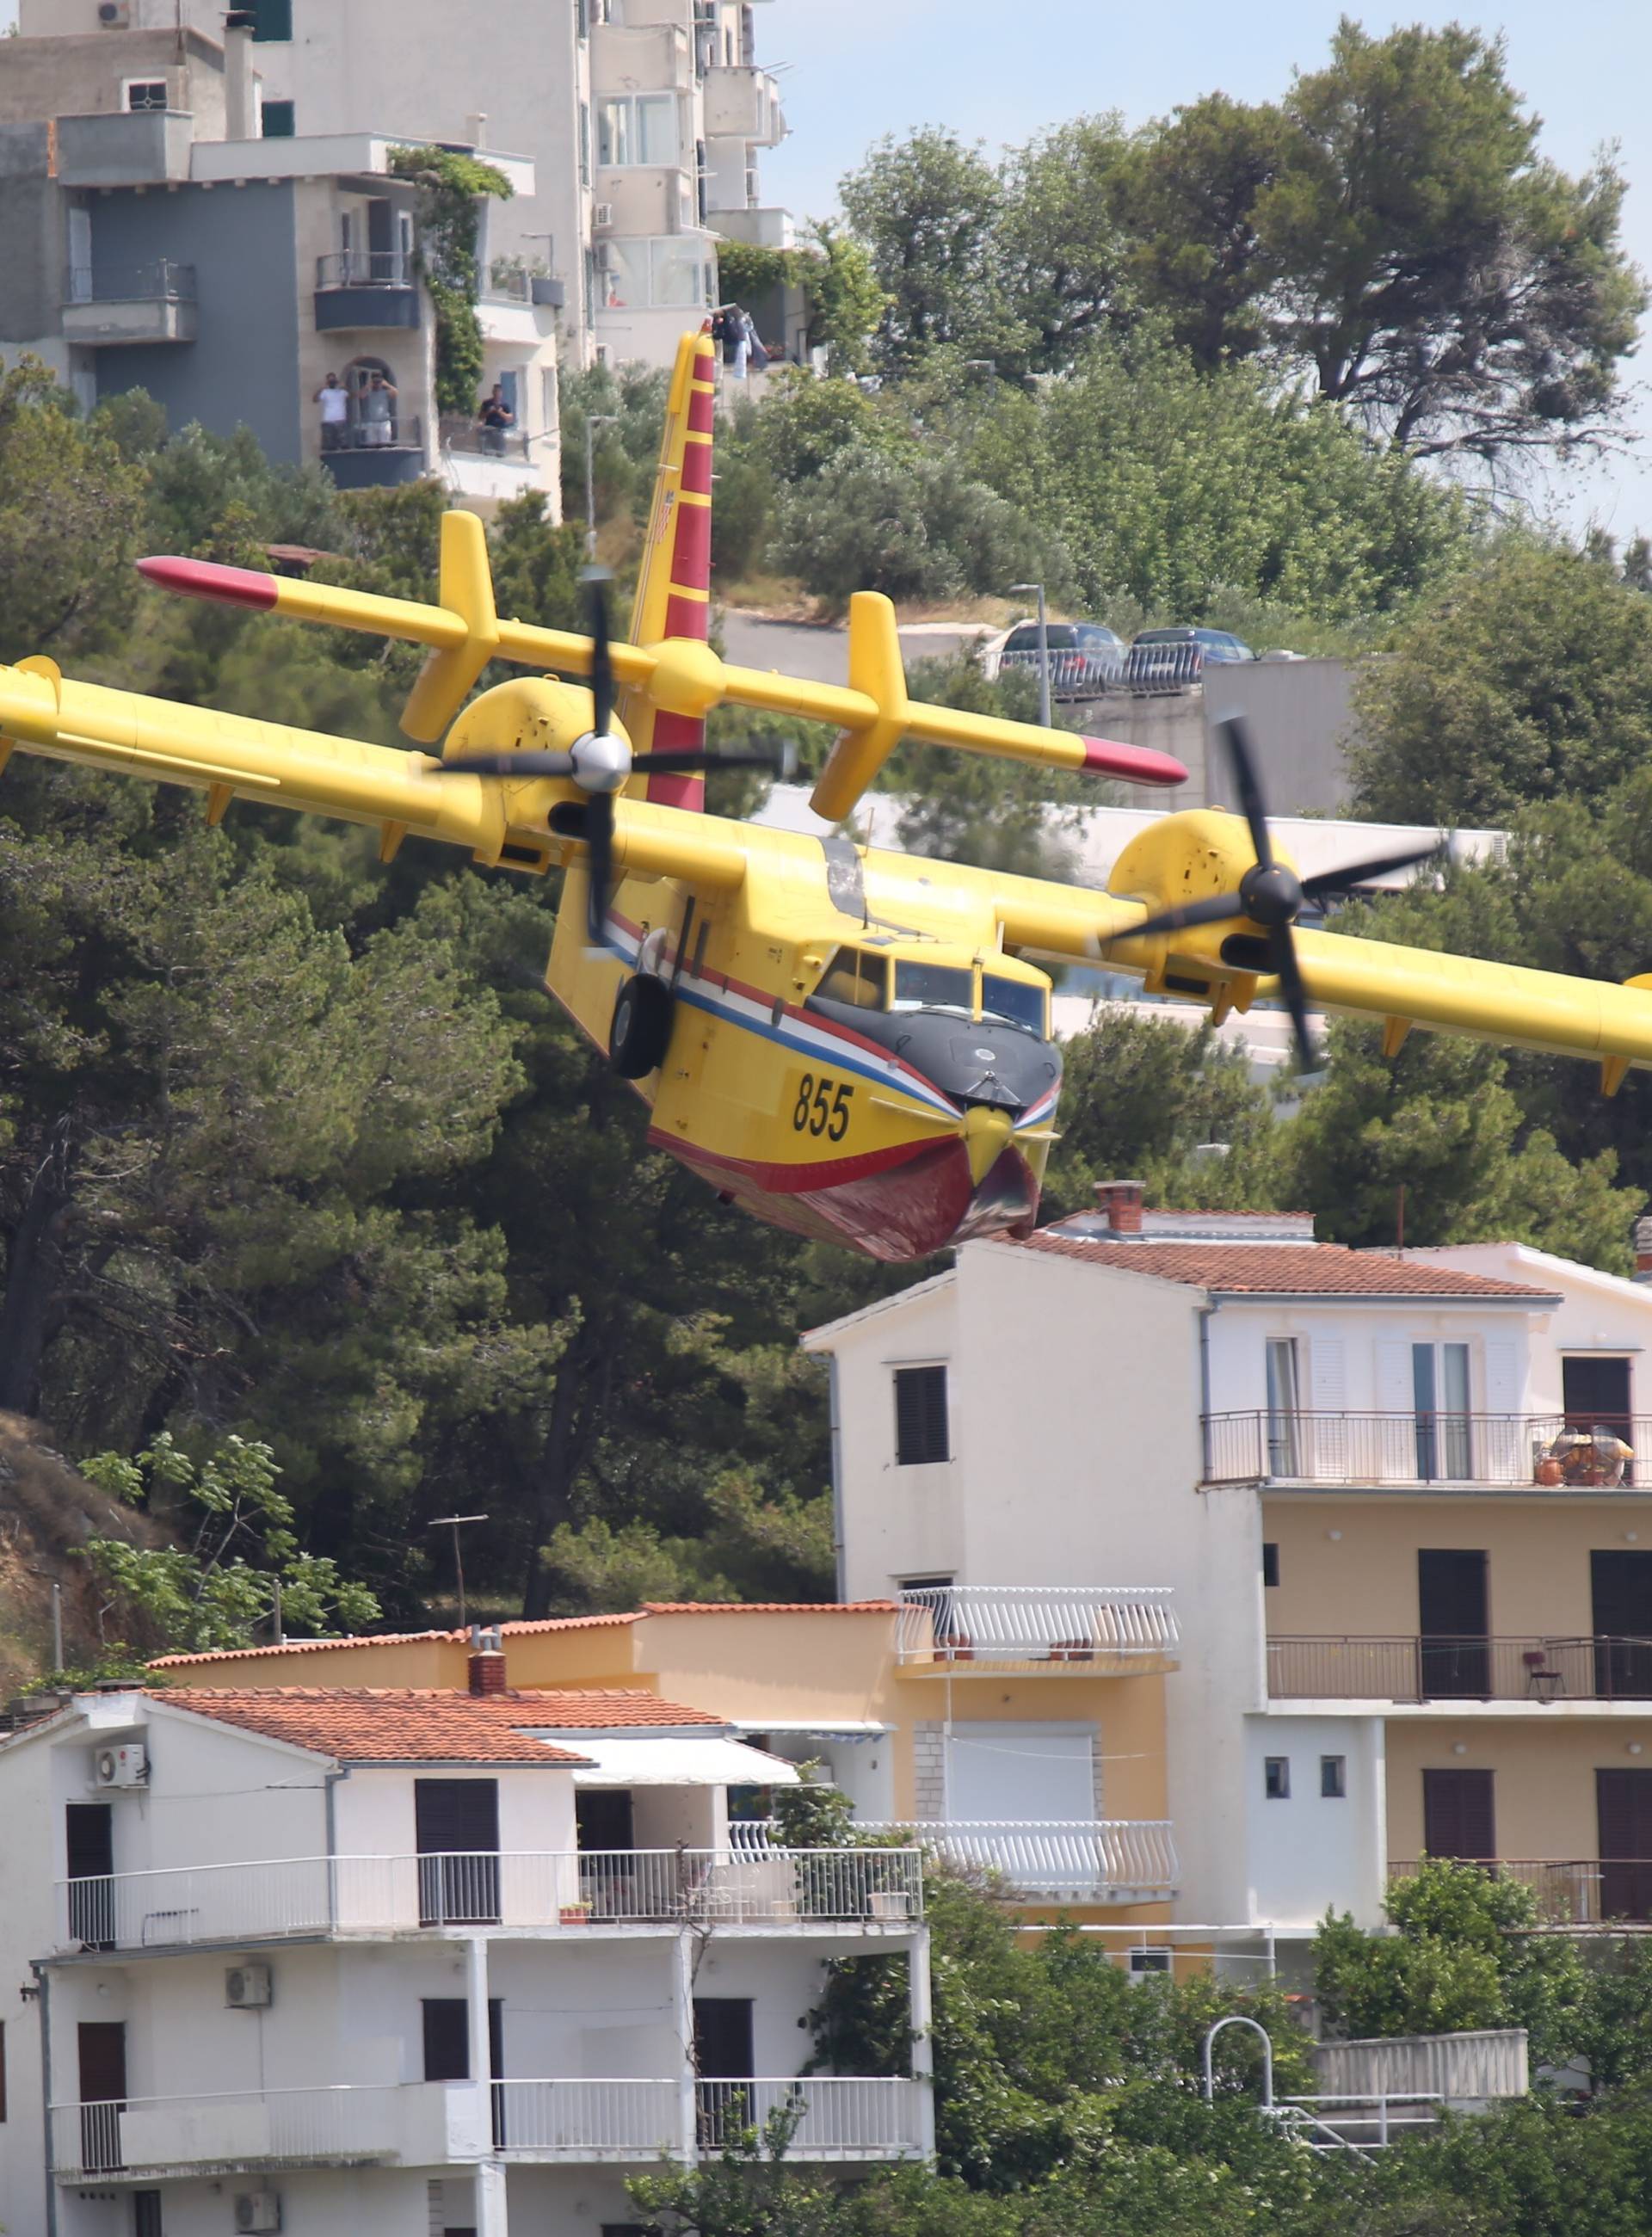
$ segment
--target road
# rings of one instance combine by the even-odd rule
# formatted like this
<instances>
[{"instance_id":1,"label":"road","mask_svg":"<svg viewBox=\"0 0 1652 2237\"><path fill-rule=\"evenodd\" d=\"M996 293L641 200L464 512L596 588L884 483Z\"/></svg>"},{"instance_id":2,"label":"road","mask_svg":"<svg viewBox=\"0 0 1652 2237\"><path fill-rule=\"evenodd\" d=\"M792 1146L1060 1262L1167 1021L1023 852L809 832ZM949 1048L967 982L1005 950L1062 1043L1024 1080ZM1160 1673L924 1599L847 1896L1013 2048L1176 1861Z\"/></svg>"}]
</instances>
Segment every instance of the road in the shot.
<instances>
[{"instance_id":1,"label":"road","mask_svg":"<svg viewBox=\"0 0 1652 2237\"><path fill-rule=\"evenodd\" d=\"M726 657L733 663L764 670L776 670L812 681L843 683L847 679L847 632L843 626L771 620L746 610L725 609L722 622ZM905 625L900 631L903 653L909 664L919 659L948 656L982 636L998 633L982 624L939 622Z\"/></svg>"}]
</instances>

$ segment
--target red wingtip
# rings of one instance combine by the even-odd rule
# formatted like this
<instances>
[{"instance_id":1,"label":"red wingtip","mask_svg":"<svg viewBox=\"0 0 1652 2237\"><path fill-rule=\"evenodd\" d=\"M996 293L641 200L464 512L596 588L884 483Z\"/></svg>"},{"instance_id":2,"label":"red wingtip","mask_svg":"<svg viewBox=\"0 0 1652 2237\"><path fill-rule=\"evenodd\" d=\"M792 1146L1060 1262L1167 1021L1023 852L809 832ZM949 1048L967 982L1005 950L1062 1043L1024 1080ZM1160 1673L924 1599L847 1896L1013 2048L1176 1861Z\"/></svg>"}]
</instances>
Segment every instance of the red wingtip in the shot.
<instances>
[{"instance_id":1,"label":"red wingtip","mask_svg":"<svg viewBox=\"0 0 1652 2237\"><path fill-rule=\"evenodd\" d=\"M1081 740L1085 756L1083 767L1086 772L1115 776L1131 783L1174 787L1187 782L1189 773L1186 767L1172 756L1154 749L1086 736Z\"/></svg>"},{"instance_id":2,"label":"red wingtip","mask_svg":"<svg viewBox=\"0 0 1652 2237\"><path fill-rule=\"evenodd\" d=\"M136 562L138 571L157 587L181 595L264 610L273 610L279 601L278 578L267 572L179 557L149 557Z\"/></svg>"}]
</instances>

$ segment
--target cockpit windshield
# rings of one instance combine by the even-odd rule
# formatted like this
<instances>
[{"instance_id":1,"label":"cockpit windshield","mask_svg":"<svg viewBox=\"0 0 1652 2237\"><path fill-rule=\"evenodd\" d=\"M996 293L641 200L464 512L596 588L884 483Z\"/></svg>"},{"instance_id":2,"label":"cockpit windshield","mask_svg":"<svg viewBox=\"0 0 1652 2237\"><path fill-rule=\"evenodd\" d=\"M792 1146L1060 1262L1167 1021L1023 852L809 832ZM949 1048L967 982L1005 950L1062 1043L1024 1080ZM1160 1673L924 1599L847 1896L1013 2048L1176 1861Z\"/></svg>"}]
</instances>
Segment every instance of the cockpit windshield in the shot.
<instances>
[{"instance_id":1,"label":"cockpit windshield","mask_svg":"<svg viewBox=\"0 0 1652 2237\"><path fill-rule=\"evenodd\" d=\"M973 1016L975 1009L974 974L970 968L899 960L895 964L894 1006L897 1008L954 1008Z\"/></svg>"},{"instance_id":2,"label":"cockpit windshield","mask_svg":"<svg viewBox=\"0 0 1652 2237\"><path fill-rule=\"evenodd\" d=\"M1041 1036L1046 1032L1046 995L1041 987L987 971L982 977L982 1015L1000 1017Z\"/></svg>"},{"instance_id":3,"label":"cockpit windshield","mask_svg":"<svg viewBox=\"0 0 1652 2237\"><path fill-rule=\"evenodd\" d=\"M888 1007L889 959L883 955L843 946L838 949L814 991L816 998L859 1008L882 1010Z\"/></svg>"},{"instance_id":4,"label":"cockpit windshield","mask_svg":"<svg viewBox=\"0 0 1652 2237\"><path fill-rule=\"evenodd\" d=\"M976 972L968 967L895 957L876 951L844 946L835 951L814 991L812 1000L869 1012L947 1009L973 1018L983 1015L1003 1020L1042 1037L1047 1030L1047 995L1043 987L988 970L980 975L981 997L978 1002Z\"/></svg>"}]
</instances>

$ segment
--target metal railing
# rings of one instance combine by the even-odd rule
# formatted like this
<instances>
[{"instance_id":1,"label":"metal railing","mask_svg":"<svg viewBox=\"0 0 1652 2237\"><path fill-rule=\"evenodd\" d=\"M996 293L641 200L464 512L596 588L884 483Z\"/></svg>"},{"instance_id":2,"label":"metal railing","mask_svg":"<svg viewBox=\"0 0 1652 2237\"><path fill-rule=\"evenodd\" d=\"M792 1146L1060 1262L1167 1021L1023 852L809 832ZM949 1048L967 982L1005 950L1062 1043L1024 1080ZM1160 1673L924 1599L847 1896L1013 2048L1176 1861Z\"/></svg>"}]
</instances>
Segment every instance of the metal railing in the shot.
<instances>
[{"instance_id":1,"label":"metal railing","mask_svg":"<svg viewBox=\"0 0 1652 2237\"><path fill-rule=\"evenodd\" d=\"M364 287L408 289L415 284L416 268L413 253L399 250L353 250L324 254L317 258L316 288L322 291L348 287Z\"/></svg>"},{"instance_id":2,"label":"metal railing","mask_svg":"<svg viewBox=\"0 0 1652 2237\"><path fill-rule=\"evenodd\" d=\"M763 2139L777 2116L785 2131L784 2155L790 2160L839 2161L912 2156L922 2151L922 2084L909 2079L810 2075L803 2078L702 2079L695 2084L697 2146L702 2152L717 2153L737 2144L750 2132Z\"/></svg>"},{"instance_id":3,"label":"metal railing","mask_svg":"<svg viewBox=\"0 0 1652 2237\"><path fill-rule=\"evenodd\" d=\"M1437 2128L1443 2101L1436 2093L1375 2093L1347 2095L1323 2094L1284 2098L1265 2110L1281 2128L1321 2155L1344 2154L1364 2159L1374 2149L1386 2148L1407 2133Z\"/></svg>"},{"instance_id":4,"label":"metal railing","mask_svg":"<svg viewBox=\"0 0 1652 2237\"><path fill-rule=\"evenodd\" d=\"M1196 643L1181 643L1129 648L1122 663L1120 687L1133 696L1154 696L1180 693L1201 683L1206 658L1206 649Z\"/></svg>"},{"instance_id":5,"label":"metal railing","mask_svg":"<svg viewBox=\"0 0 1652 2237\"><path fill-rule=\"evenodd\" d=\"M69 267L66 276L64 301L70 306L107 302L195 301L196 298L196 271L194 266L163 259L130 267Z\"/></svg>"},{"instance_id":6,"label":"metal railing","mask_svg":"<svg viewBox=\"0 0 1652 2237\"><path fill-rule=\"evenodd\" d=\"M443 452L512 460L520 464L531 464L532 437L520 428L491 429L462 416L444 417L439 423L439 438Z\"/></svg>"},{"instance_id":7,"label":"metal railing","mask_svg":"<svg viewBox=\"0 0 1652 2237\"><path fill-rule=\"evenodd\" d=\"M1176 1885L1180 1869L1170 1821L936 1821L901 1826L949 1863L991 1868L1024 1896L1094 1903L1151 1891L1169 1891Z\"/></svg>"},{"instance_id":8,"label":"metal railing","mask_svg":"<svg viewBox=\"0 0 1652 2237\"><path fill-rule=\"evenodd\" d=\"M1602 1924L1616 1918L1634 1922L1652 1919L1652 1860L1497 1858L1483 1862L1482 1868L1496 1877L1517 1880L1533 1894L1540 1918L1546 1924ZM1388 1864L1390 1878L1411 1877L1421 1868L1417 1861L1397 1861Z\"/></svg>"},{"instance_id":9,"label":"metal railing","mask_svg":"<svg viewBox=\"0 0 1652 2237\"><path fill-rule=\"evenodd\" d=\"M1165 1656L1174 1650L1180 1636L1168 1587L947 1587L908 1588L901 1594L897 1647L899 1662L946 1666L1028 1663L1079 1668Z\"/></svg>"},{"instance_id":10,"label":"metal railing","mask_svg":"<svg viewBox=\"0 0 1652 2237\"><path fill-rule=\"evenodd\" d=\"M1456 1485L1536 1487L1558 1492L1632 1488L1634 1464L1612 1445L1652 1449L1652 1417L1624 1417L1581 1426L1563 1415L1397 1412L1361 1413L1252 1409L1204 1415L1205 1481L1363 1485L1398 1483L1449 1488Z\"/></svg>"},{"instance_id":11,"label":"metal railing","mask_svg":"<svg viewBox=\"0 0 1652 2237\"><path fill-rule=\"evenodd\" d=\"M765 1846L760 1854L740 1849L565 1852L486 1852L416 1856L301 1858L167 1869L58 1882L59 1948L109 1950L268 1941L296 1936L375 1935L484 1924L533 1931L604 1924L889 1924L922 1915L922 1856L917 1847L866 1850L790 1850Z\"/></svg>"},{"instance_id":12,"label":"metal railing","mask_svg":"<svg viewBox=\"0 0 1652 2237\"><path fill-rule=\"evenodd\" d=\"M446 2159L446 2084L353 2085L56 2104L50 2112L53 2174L75 2181L102 2174L158 2175L172 2170L370 2163L402 2158L419 2164Z\"/></svg>"},{"instance_id":13,"label":"metal railing","mask_svg":"<svg viewBox=\"0 0 1652 2237\"><path fill-rule=\"evenodd\" d=\"M1652 1699L1652 1639L1603 1635L1523 1637L1424 1634L1384 1636L1280 1636L1266 1642L1268 1692L1272 1699L1351 1699L1408 1701L1459 1699L1489 1700Z\"/></svg>"},{"instance_id":14,"label":"metal railing","mask_svg":"<svg viewBox=\"0 0 1652 2237\"><path fill-rule=\"evenodd\" d=\"M322 457L341 450L423 449L422 421L418 415L393 414L386 419L371 420L360 417L353 408L351 415L345 422L322 424Z\"/></svg>"},{"instance_id":15,"label":"metal railing","mask_svg":"<svg viewBox=\"0 0 1652 2237\"><path fill-rule=\"evenodd\" d=\"M548 2159L651 2159L682 2151L682 2096L677 2083L661 2079L501 2080L492 2084L494 2131L500 2151Z\"/></svg>"}]
</instances>

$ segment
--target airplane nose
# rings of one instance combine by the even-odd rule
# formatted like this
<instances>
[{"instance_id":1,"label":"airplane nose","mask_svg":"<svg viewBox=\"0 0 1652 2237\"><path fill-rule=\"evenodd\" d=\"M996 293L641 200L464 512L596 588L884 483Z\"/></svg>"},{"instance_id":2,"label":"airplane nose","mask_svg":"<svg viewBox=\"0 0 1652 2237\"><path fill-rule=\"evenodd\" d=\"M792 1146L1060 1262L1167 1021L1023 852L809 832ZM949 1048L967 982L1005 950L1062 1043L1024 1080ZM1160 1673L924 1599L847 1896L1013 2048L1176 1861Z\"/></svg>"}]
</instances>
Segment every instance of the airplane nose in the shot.
<instances>
[{"instance_id":1,"label":"airplane nose","mask_svg":"<svg viewBox=\"0 0 1652 2237\"><path fill-rule=\"evenodd\" d=\"M1012 1138L1014 1120L1008 1110L983 1104L972 1105L963 1114L961 1132L973 1184L979 1188Z\"/></svg>"}]
</instances>

